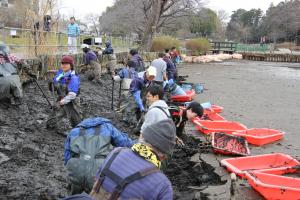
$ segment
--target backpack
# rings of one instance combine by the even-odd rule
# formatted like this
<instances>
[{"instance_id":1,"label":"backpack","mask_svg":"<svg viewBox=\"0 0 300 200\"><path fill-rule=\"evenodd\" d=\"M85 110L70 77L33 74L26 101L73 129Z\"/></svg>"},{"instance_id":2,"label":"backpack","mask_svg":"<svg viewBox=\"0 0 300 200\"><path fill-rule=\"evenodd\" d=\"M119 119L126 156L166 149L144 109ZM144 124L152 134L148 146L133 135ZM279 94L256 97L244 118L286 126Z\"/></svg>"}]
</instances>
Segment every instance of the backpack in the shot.
<instances>
[{"instance_id":1,"label":"backpack","mask_svg":"<svg viewBox=\"0 0 300 200\"><path fill-rule=\"evenodd\" d=\"M111 135L104 135L110 131L110 127L111 125L109 120L102 118L91 118L83 121L75 128L68 134L65 144L65 163L68 173L68 180L71 186L72 193L80 193L83 191L89 192L92 188L95 175L99 167L103 162L106 157L111 151L114 148L111 144Z\"/></svg>"},{"instance_id":2,"label":"backpack","mask_svg":"<svg viewBox=\"0 0 300 200\"><path fill-rule=\"evenodd\" d=\"M125 148L118 148L113 154L107 162L100 174L99 178L94 185L92 191L89 195L95 200L120 200L120 196L123 191L126 187L129 184L135 181L143 178L153 173L161 171L156 167L154 166L135 173L129 176L124 179L120 178L117 174L110 170L110 168L113 162L118 155ZM117 186L115 188L112 193L106 192L102 186L102 185L104 181L105 177L109 177ZM130 199L133 200L138 200L136 199Z\"/></svg>"}]
</instances>

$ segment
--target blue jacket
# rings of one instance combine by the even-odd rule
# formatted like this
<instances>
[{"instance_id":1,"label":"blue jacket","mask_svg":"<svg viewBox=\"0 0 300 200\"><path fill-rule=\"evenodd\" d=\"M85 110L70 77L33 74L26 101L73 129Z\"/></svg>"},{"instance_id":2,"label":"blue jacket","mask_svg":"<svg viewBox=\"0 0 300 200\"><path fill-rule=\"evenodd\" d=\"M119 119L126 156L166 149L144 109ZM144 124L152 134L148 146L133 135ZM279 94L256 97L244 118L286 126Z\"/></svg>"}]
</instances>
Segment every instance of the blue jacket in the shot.
<instances>
[{"instance_id":1,"label":"blue jacket","mask_svg":"<svg viewBox=\"0 0 300 200\"><path fill-rule=\"evenodd\" d=\"M118 73L118 74L122 80L123 79L126 78L133 79L138 76L138 75L134 68L127 68L125 67L121 69Z\"/></svg>"},{"instance_id":2,"label":"blue jacket","mask_svg":"<svg viewBox=\"0 0 300 200\"><path fill-rule=\"evenodd\" d=\"M68 30L67 30L69 38L70 37L76 37L80 35L80 29L78 25L79 24L73 23L75 24L69 24L68 26Z\"/></svg>"},{"instance_id":3,"label":"blue jacket","mask_svg":"<svg viewBox=\"0 0 300 200\"><path fill-rule=\"evenodd\" d=\"M137 104L141 111L145 111L143 104L141 94L142 96L142 89L143 91L146 87L147 88L152 85L152 81L147 80L145 77L145 73L143 73L143 76L137 77L135 77L132 81L130 85L130 91L134 98Z\"/></svg>"},{"instance_id":4,"label":"blue jacket","mask_svg":"<svg viewBox=\"0 0 300 200\"><path fill-rule=\"evenodd\" d=\"M135 142L129 138L127 134L122 132L117 129L112 125L110 120L104 118L98 117L94 118L89 118L84 120L80 123L73 129L69 132L64 146L65 150L64 155L65 164L67 164L68 160L71 159L71 142L79 136L80 132L80 128L84 128L85 130L86 135L90 135L91 136L95 135L95 128L95 127L100 126L101 126L100 131L100 133L96 133L97 134L99 134L104 137L110 137L111 139L112 145L116 147L131 147Z\"/></svg>"},{"instance_id":5,"label":"blue jacket","mask_svg":"<svg viewBox=\"0 0 300 200\"><path fill-rule=\"evenodd\" d=\"M101 53L104 54L113 54L114 52L114 51L110 42L106 42L106 46L105 50Z\"/></svg>"},{"instance_id":6,"label":"blue jacket","mask_svg":"<svg viewBox=\"0 0 300 200\"><path fill-rule=\"evenodd\" d=\"M135 61L136 67L135 71L140 72L145 71L145 65L142 58L139 54L135 54L131 59L134 63Z\"/></svg>"},{"instance_id":7,"label":"blue jacket","mask_svg":"<svg viewBox=\"0 0 300 200\"><path fill-rule=\"evenodd\" d=\"M53 79L54 85L61 84L62 86L66 86L66 87L68 91L66 92L72 92L76 93L77 96L79 91L80 85L80 78L75 73L75 71L70 71L66 73L65 73L61 70L59 70L56 74L54 78Z\"/></svg>"},{"instance_id":8,"label":"blue jacket","mask_svg":"<svg viewBox=\"0 0 300 200\"><path fill-rule=\"evenodd\" d=\"M84 54L84 64L89 65L92 60L97 61L97 57L95 53L91 50L88 51L88 52Z\"/></svg>"}]
</instances>

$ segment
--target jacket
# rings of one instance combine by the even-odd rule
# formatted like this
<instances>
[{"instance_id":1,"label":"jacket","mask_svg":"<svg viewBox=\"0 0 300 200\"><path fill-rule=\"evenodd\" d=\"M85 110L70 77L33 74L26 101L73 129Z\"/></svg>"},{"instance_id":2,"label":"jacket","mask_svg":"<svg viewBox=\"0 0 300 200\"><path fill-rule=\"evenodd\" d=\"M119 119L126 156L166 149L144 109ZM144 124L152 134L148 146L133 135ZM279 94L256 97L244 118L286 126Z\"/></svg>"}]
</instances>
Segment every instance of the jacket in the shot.
<instances>
[{"instance_id":1,"label":"jacket","mask_svg":"<svg viewBox=\"0 0 300 200\"><path fill-rule=\"evenodd\" d=\"M75 24L69 24L68 26L68 30L67 30L69 38L70 37L76 37L80 35L80 29L78 25L79 24L73 23Z\"/></svg>"},{"instance_id":2,"label":"jacket","mask_svg":"<svg viewBox=\"0 0 300 200\"><path fill-rule=\"evenodd\" d=\"M131 83L130 86L130 91L134 98L137 104L141 111L145 111L143 104L142 97L143 99L146 94L145 93L148 87L150 87L153 83L153 82L146 79L145 74L146 72L139 74L139 76L134 78Z\"/></svg>"},{"instance_id":3,"label":"jacket","mask_svg":"<svg viewBox=\"0 0 300 200\"><path fill-rule=\"evenodd\" d=\"M105 50L101 53L104 54L113 54L114 52L114 51L110 42L106 42L106 46Z\"/></svg>"},{"instance_id":4,"label":"jacket","mask_svg":"<svg viewBox=\"0 0 300 200\"><path fill-rule=\"evenodd\" d=\"M170 113L168 109L168 106L164 100L159 100L155 102L149 107L148 111L145 116L143 125L142 125L141 129L141 133L143 133L143 130L148 126L157 122L162 121L160 120L165 120L172 117L171 116ZM160 110L163 109L164 111ZM158 108L159 107L161 108Z\"/></svg>"},{"instance_id":5,"label":"jacket","mask_svg":"<svg viewBox=\"0 0 300 200\"><path fill-rule=\"evenodd\" d=\"M135 71L140 72L145 71L145 65L142 58L139 54L135 54L134 57L133 55L131 59L134 63L135 61L136 67Z\"/></svg>"},{"instance_id":6,"label":"jacket","mask_svg":"<svg viewBox=\"0 0 300 200\"><path fill-rule=\"evenodd\" d=\"M108 154L112 151L113 147L131 147L135 142L129 138L127 134L122 132L117 129L112 125L110 120L99 117L94 118L90 118L86 119L77 125L67 136L65 143L64 150L65 148L64 157L65 163L68 173L68 178L72 184L77 186L82 188L80 190L91 191L94 180L93 178L96 173L98 168L102 163Z\"/></svg>"},{"instance_id":7,"label":"jacket","mask_svg":"<svg viewBox=\"0 0 300 200\"><path fill-rule=\"evenodd\" d=\"M171 184L167 177L163 173L159 171L148 175L127 185L120 195L120 199L133 199L156 200L173 200L173 192ZM117 156L109 169L122 178L125 178L137 172L153 167L154 165L148 161L145 160L135 153L130 149L123 149ZM108 192L111 192L115 189L116 185L109 177L105 177L102 187ZM100 168L96 176L98 179L102 170L107 163L110 158L117 149L113 150Z\"/></svg>"}]
</instances>

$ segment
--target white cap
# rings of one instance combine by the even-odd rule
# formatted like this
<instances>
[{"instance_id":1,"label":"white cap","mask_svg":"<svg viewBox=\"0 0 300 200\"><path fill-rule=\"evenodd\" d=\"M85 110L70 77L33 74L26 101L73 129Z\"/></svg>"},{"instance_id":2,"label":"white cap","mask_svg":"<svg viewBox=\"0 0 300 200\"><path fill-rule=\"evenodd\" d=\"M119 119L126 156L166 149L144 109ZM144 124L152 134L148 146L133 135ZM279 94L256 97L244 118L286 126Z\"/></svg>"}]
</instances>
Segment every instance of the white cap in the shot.
<instances>
[{"instance_id":1,"label":"white cap","mask_svg":"<svg viewBox=\"0 0 300 200\"><path fill-rule=\"evenodd\" d=\"M157 72L156 68L152 66L150 66L146 71L149 76L156 76Z\"/></svg>"},{"instance_id":2,"label":"white cap","mask_svg":"<svg viewBox=\"0 0 300 200\"><path fill-rule=\"evenodd\" d=\"M89 48L89 45L85 44L82 44L81 47L81 49L88 48Z\"/></svg>"}]
</instances>

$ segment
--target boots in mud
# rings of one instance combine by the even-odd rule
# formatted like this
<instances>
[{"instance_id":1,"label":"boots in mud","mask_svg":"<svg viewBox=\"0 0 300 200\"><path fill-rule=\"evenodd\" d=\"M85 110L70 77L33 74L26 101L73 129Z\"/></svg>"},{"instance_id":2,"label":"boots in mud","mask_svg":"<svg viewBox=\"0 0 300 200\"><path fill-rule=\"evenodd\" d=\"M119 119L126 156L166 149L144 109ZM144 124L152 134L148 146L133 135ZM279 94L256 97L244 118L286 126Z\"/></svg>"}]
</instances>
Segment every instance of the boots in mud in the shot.
<instances>
[{"instance_id":1,"label":"boots in mud","mask_svg":"<svg viewBox=\"0 0 300 200\"><path fill-rule=\"evenodd\" d=\"M82 119L82 116L80 110L79 104L74 101L71 102L54 110L53 111L53 112L47 121L46 124L47 129L57 129L58 127L58 122L64 118L64 117L68 117L69 120L73 128L77 126L76 125L80 123Z\"/></svg>"}]
</instances>

